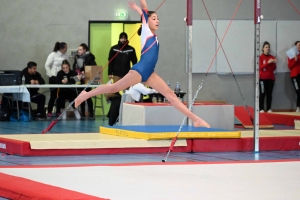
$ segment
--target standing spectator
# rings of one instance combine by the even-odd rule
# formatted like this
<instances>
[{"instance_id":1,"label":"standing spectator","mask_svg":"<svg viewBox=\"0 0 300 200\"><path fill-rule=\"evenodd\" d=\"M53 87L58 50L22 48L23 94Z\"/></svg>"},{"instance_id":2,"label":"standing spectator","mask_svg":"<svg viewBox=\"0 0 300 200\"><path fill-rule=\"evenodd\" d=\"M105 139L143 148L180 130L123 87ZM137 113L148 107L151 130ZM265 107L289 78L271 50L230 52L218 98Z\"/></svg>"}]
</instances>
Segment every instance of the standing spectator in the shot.
<instances>
[{"instance_id":1,"label":"standing spectator","mask_svg":"<svg viewBox=\"0 0 300 200\"><path fill-rule=\"evenodd\" d=\"M298 41L295 43L297 51L294 58L288 58L288 66L290 70L290 75L292 82L293 85L297 96L297 105L296 112L300 112L300 41Z\"/></svg>"},{"instance_id":2,"label":"standing spectator","mask_svg":"<svg viewBox=\"0 0 300 200\"><path fill-rule=\"evenodd\" d=\"M266 98L266 106L267 104L266 111L268 112L272 112L271 108L272 100L272 94L275 81L274 71L276 70L276 66L277 58L276 58L268 53L270 53L270 45L267 41L265 42L264 42L262 50L263 52L260 57L260 75L259 73L260 81L259 79L260 85L260 93L259 102L260 112L264 112L265 110L264 101L265 103L265 96Z\"/></svg>"},{"instance_id":3,"label":"standing spectator","mask_svg":"<svg viewBox=\"0 0 300 200\"><path fill-rule=\"evenodd\" d=\"M130 61L133 65L137 63L137 58L136 53L134 48L128 44L128 37L127 33L123 32L119 34L119 40L117 45L112 46L110 50L108 59L110 62L108 68L108 75L110 79L114 82L116 82L123 77L131 70ZM117 93L111 94L109 95L111 95L109 99L111 103L110 109L107 115L109 119L109 125L111 126L116 123L117 119L119 115L119 109L122 95L118 92Z\"/></svg>"},{"instance_id":4,"label":"standing spectator","mask_svg":"<svg viewBox=\"0 0 300 200\"><path fill-rule=\"evenodd\" d=\"M64 42L56 42L53 52L49 54L45 64L46 74L49 78L49 84L56 84L57 80L56 79L57 74L61 69L63 59L64 60L68 60L68 56L66 55L67 49L67 44ZM48 111L47 118L51 118L52 116L52 112L55 100L57 97L57 88L50 88L50 98L48 104Z\"/></svg>"},{"instance_id":5,"label":"standing spectator","mask_svg":"<svg viewBox=\"0 0 300 200\"><path fill-rule=\"evenodd\" d=\"M115 93L110 93L106 94L106 100L110 102L111 103L110 108L107 114L107 116L109 119L108 123L110 127L111 126L112 126L118 122L120 106L121 101L123 93L123 90ZM115 76L111 79L109 84L111 84L115 83L121 79L117 76Z\"/></svg>"},{"instance_id":6,"label":"standing spectator","mask_svg":"<svg viewBox=\"0 0 300 200\"><path fill-rule=\"evenodd\" d=\"M79 80L81 79L81 75L79 75L74 71L70 69L70 65L67 59L62 62L61 70L57 73L57 79L56 77L57 83L58 84L75 84L74 76L75 77L76 75ZM77 93L75 88L61 88L59 89L57 106L58 113L61 109L65 109L65 101L68 100L70 102L74 101L77 96ZM71 106L73 106L74 112L76 119L80 119L81 117L78 111L74 106L74 104ZM64 112L63 116L62 114L62 119L66 119L66 112Z\"/></svg>"},{"instance_id":7,"label":"standing spectator","mask_svg":"<svg viewBox=\"0 0 300 200\"><path fill-rule=\"evenodd\" d=\"M108 60L112 62L109 63L108 70L108 74L109 78L113 78L111 77L116 76L122 78L128 73L131 68L130 66L130 62L132 62L132 66L133 65L137 63L137 58L135 50L132 46L129 45L127 41L128 37L126 33L122 32L119 37L119 41L117 45L111 47ZM117 53L119 54L115 57L114 57ZM123 48L123 49L120 48L124 47Z\"/></svg>"},{"instance_id":8,"label":"standing spectator","mask_svg":"<svg viewBox=\"0 0 300 200\"><path fill-rule=\"evenodd\" d=\"M85 66L90 66L97 65L95 60L95 56L89 51L89 47L84 43L83 43L79 45L77 55L75 56L75 60L73 66L73 70L77 72L79 74L84 74L85 70ZM94 115L93 104L93 103L90 97L89 99L86 100L88 107L89 115L89 119L95 119ZM81 104L81 112L82 116L85 116L85 103ZM87 88L86 91L90 91L91 89L92 88ZM83 81L82 79L81 84L84 84L84 80ZM80 93L82 91L81 89Z\"/></svg>"}]
</instances>

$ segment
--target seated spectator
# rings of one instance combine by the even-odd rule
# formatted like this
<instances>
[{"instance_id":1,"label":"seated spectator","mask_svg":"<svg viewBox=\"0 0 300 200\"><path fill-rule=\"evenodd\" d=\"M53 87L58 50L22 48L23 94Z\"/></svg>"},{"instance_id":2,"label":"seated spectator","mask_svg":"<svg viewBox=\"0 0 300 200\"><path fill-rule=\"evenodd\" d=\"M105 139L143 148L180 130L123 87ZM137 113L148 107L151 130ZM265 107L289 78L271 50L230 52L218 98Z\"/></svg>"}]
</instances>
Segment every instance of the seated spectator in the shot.
<instances>
[{"instance_id":1,"label":"seated spectator","mask_svg":"<svg viewBox=\"0 0 300 200\"><path fill-rule=\"evenodd\" d=\"M37 71L37 65L36 63L31 61L32 62L28 62L27 67L23 69L21 76L23 77L24 75L25 79L25 84L34 84L38 85L41 84L45 84L45 82L40 73L38 72ZM31 102L37 104L37 108L36 119L39 120L44 120L46 119L45 106L45 102L46 98L45 95L38 93L39 88L28 88L30 94Z\"/></svg>"},{"instance_id":2,"label":"seated spectator","mask_svg":"<svg viewBox=\"0 0 300 200\"><path fill-rule=\"evenodd\" d=\"M68 61L66 60L65 59L62 63L62 68L57 74L57 84L75 84L76 82L74 78L76 77L80 80L81 79L81 75L79 75L74 71L70 69L70 65ZM58 93L57 106L57 112L60 112L61 110L61 109L65 109L65 101L68 100L70 102L74 101L77 96L77 93L75 88L60 88ZM76 119L80 119L81 117L80 113L78 111L74 106L74 103L72 106L74 110L74 112ZM65 111L64 114L62 115L62 119L66 119L67 118L66 113ZM62 113L63 111L65 110L62 110Z\"/></svg>"},{"instance_id":3,"label":"seated spectator","mask_svg":"<svg viewBox=\"0 0 300 200\"><path fill-rule=\"evenodd\" d=\"M139 83L135 85L134 85L129 88L130 89L126 91L126 93L131 95L132 99L136 101L134 102L152 102L152 100L150 101L144 101L144 95L148 95L151 94L156 93L158 92L154 89L147 88L144 84L140 83Z\"/></svg>"}]
</instances>

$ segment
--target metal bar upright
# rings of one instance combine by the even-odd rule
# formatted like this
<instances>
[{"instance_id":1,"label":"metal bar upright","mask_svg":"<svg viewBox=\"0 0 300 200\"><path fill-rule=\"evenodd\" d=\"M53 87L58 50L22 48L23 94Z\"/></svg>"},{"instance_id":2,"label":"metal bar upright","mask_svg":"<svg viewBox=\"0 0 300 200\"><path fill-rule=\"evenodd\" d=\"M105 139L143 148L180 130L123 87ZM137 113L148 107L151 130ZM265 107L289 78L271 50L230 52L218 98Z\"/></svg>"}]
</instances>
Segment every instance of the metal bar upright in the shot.
<instances>
[{"instance_id":1,"label":"metal bar upright","mask_svg":"<svg viewBox=\"0 0 300 200\"><path fill-rule=\"evenodd\" d=\"M255 40L254 49L254 57L255 65L254 63L255 79L255 94L254 119L254 152L259 152L259 102L259 67L260 47L260 33L261 13L261 0L254 0L254 42Z\"/></svg>"},{"instance_id":2,"label":"metal bar upright","mask_svg":"<svg viewBox=\"0 0 300 200\"><path fill-rule=\"evenodd\" d=\"M188 66L188 104L189 106L192 102L192 38L193 40L192 35L193 28L192 30L193 12L193 0L187 0L187 16L186 20L188 28ZM188 121L188 125L192 125L192 122L189 118Z\"/></svg>"}]
</instances>

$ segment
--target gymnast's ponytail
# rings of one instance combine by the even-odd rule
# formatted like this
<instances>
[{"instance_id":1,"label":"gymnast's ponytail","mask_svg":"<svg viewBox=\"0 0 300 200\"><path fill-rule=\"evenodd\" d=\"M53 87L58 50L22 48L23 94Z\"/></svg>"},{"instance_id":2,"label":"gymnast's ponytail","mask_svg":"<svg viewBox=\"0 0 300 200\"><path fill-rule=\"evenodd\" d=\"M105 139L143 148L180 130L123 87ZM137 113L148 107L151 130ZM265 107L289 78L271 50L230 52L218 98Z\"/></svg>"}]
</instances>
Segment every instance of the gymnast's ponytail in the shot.
<instances>
[{"instance_id":1,"label":"gymnast's ponytail","mask_svg":"<svg viewBox=\"0 0 300 200\"><path fill-rule=\"evenodd\" d=\"M142 30L142 25L140 25L140 27L137 32L137 33L140 37Z\"/></svg>"}]
</instances>

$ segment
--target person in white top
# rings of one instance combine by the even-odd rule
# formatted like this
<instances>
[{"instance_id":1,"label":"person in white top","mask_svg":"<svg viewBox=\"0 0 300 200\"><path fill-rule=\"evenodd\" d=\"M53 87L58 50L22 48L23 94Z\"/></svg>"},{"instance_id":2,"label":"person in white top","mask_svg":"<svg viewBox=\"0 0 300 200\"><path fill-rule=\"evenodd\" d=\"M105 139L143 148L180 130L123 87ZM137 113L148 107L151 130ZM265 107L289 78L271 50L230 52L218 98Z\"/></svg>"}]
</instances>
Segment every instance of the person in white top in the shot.
<instances>
[{"instance_id":1,"label":"person in white top","mask_svg":"<svg viewBox=\"0 0 300 200\"><path fill-rule=\"evenodd\" d=\"M66 53L67 51L67 44L64 42L56 42L55 45L53 52L49 54L45 64L46 74L49 78L49 84L56 84L57 80L56 79L57 74L61 69L63 59L64 60L68 60L68 57ZM51 118L52 116L52 112L54 105L55 100L57 97L57 88L50 88L50 98L48 104L48 111L47 118ZM60 113L56 113L56 117L60 115Z\"/></svg>"},{"instance_id":2,"label":"person in white top","mask_svg":"<svg viewBox=\"0 0 300 200\"><path fill-rule=\"evenodd\" d=\"M125 94L130 94L133 100L137 101L135 102L140 102L141 98L141 94L146 95L156 93L158 92L154 89L147 88L144 84L140 83L137 83L139 84L134 85L129 88L129 90L126 90Z\"/></svg>"}]
</instances>

